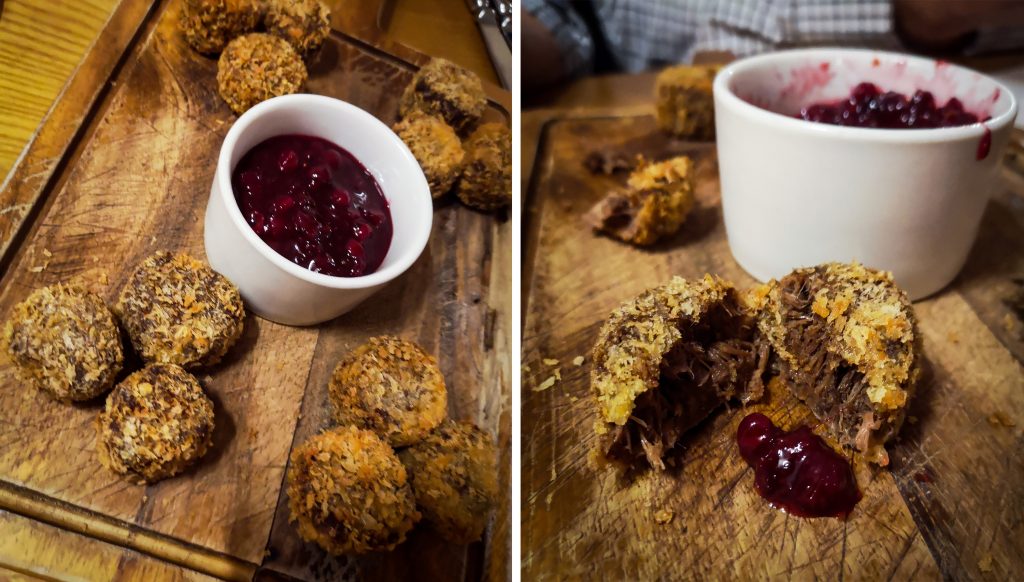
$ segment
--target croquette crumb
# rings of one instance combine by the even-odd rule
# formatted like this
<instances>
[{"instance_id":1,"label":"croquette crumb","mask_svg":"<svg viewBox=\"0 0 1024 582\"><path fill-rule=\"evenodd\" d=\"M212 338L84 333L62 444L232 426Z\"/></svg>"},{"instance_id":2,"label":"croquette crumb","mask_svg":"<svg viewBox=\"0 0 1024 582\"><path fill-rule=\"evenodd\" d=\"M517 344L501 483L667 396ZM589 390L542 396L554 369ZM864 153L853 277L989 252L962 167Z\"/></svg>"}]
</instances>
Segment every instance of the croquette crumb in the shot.
<instances>
[{"instance_id":1,"label":"croquette crumb","mask_svg":"<svg viewBox=\"0 0 1024 582\"><path fill-rule=\"evenodd\" d=\"M82 401L91 399L110 390L123 364L123 352L120 334L112 313L98 296L75 284L58 284L37 289L23 301L15 306L3 330L2 343L21 376L60 401Z\"/></svg>"},{"instance_id":2,"label":"croquette crumb","mask_svg":"<svg viewBox=\"0 0 1024 582\"><path fill-rule=\"evenodd\" d=\"M511 135L507 126L499 123L487 123L480 126L469 138L466 145L466 161L462 176L456 188L459 199L468 206L485 211L497 210L511 205L512 199L511 173L512 169L511 148Z\"/></svg>"},{"instance_id":3,"label":"croquette crumb","mask_svg":"<svg viewBox=\"0 0 1024 582\"><path fill-rule=\"evenodd\" d=\"M244 321L244 308L238 290L225 278L189 255L159 252L142 261L120 294L115 311L129 335L136 350L145 361L177 364L189 368L209 366L218 362L242 334Z\"/></svg>"},{"instance_id":4,"label":"croquette crumb","mask_svg":"<svg viewBox=\"0 0 1024 582\"><path fill-rule=\"evenodd\" d=\"M417 72L403 93L400 103L400 116L405 117L417 110L429 114L439 115L460 134L465 135L477 124L486 107L486 98L481 81L477 75L442 58L434 58Z\"/></svg>"},{"instance_id":5,"label":"croquette crumb","mask_svg":"<svg viewBox=\"0 0 1024 582\"><path fill-rule=\"evenodd\" d=\"M679 231L695 203L692 182L692 163L689 157L681 156L657 163L644 163L631 173L625 189L612 192L592 208L586 217L595 230L603 232L620 240L643 246L650 245Z\"/></svg>"},{"instance_id":6,"label":"croquette crumb","mask_svg":"<svg viewBox=\"0 0 1024 582\"><path fill-rule=\"evenodd\" d=\"M97 420L97 450L101 463L116 473L125 476L134 482L154 482L178 474L203 456L211 446L214 423L213 404L194 377L179 366L172 364L151 364L129 376L115 387L108 397L104 408Z\"/></svg>"},{"instance_id":7,"label":"croquette crumb","mask_svg":"<svg viewBox=\"0 0 1024 582\"><path fill-rule=\"evenodd\" d=\"M496 503L498 495L496 450L492 438L483 430L468 422L446 421L421 442L400 452L400 458L408 470L417 504L424 516L444 538L455 543L469 543L481 539L491 511Z\"/></svg>"},{"instance_id":8,"label":"croquette crumb","mask_svg":"<svg viewBox=\"0 0 1024 582\"><path fill-rule=\"evenodd\" d=\"M419 441L444 420L447 414L447 393L443 377L437 365L436 359L414 343L391 336L373 337L346 355L337 365L329 382L328 388L335 419L340 425L352 425L374 431L395 447L406 446Z\"/></svg>"},{"instance_id":9,"label":"croquette crumb","mask_svg":"<svg viewBox=\"0 0 1024 582\"><path fill-rule=\"evenodd\" d=\"M299 92L306 81L308 74L304 63L293 47L282 38L264 33L251 33L233 39L223 51L218 62L217 82L220 95L236 114L241 114L256 104L273 97Z\"/></svg>"},{"instance_id":10,"label":"croquette crumb","mask_svg":"<svg viewBox=\"0 0 1024 582\"><path fill-rule=\"evenodd\" d=\"M307 60L319 50L330 31L330 10L321 0L265 0L266 12L264 19L264 24L268 33L278 36L289 42L300 56Z\"/></svg>"},{"instance_id":11,"label":"croquette crumb","mask_svg":"<svg viewBox=\"0 0 1024 582\"><path fill-rule=\"evenodd\" d=\"M374 433L352 426L337 428L320 433L298 446L292 453L287 475L287 488L291 521L297 522L297 529L303 539L316 543L326 551L335 555L392 549L405 540L406 535L420 518L406 470L391 448Z\"/></svg>"},{"instance_id":12,"label":"croquette crumb","mask_svg":"<svg viewBox=\"0 0 1024 582\"><path fill-rule=\"evenodd\" d=\"M233 38L255 30L260 18L259 0L183 0L180 16L180 25L187 41L193 49L203 54L212 55L219 54Z\"/></svg>"},{"instance_id":13,"label":"croquette crumb","mask_svg":"<svg viewBox=\"0 0 1024 582\"><path fill-rule=\"evenodd\" d=\"M462 171L465 154L460 141L454 129L445 122L440 116L423 114L417 111L405 117L394 126L395 133L403 140L419 163L428 182L433 198L438 199L448 192Z\"/></svg>"}]
</instances>

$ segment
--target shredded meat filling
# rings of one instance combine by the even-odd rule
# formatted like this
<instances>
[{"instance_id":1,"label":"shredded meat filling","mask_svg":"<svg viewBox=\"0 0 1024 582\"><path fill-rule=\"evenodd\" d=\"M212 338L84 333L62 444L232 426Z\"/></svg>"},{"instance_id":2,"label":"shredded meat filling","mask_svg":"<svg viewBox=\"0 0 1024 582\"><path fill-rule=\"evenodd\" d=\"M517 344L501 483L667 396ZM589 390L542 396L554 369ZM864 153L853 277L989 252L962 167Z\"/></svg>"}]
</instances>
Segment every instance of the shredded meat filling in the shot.
<instances>
[{"instance_id":1,"label":"shredded meat filling","mask_svg":"<svg viewBox=\"0 0 1024 582\"><path fill-rule=\"evenodd\" d=\"M665 469L664 460L680 450L680 441L684 433L704 419L717 407L731 398L738 397L744 402L759 398L763 392L762 382L769 351L767 342L755 341L753 318L741 313L733 297L703 315L698 323L689 322L681 325L682 339L663 357L658 389L648 391L636 399L632 415L625 425L619 426L611 433L606 450L606 457L631 465L643 461L657 469Z\"/></svg>"},{"instance_id":2,"label":"shredded meat filling","mask_svg":"<svg viewBox=\"0 0 1024 582\"><path fill-rule=\"evenodd\" d=\"M875 418L873 407L867 395L867 385L864 374L846 362L841 355L827 349L827 338L832 334L825 319L813 313L811 307L814 294L808 277L789 276L782 284L780 296L785 329L785 346L802 364L796 368L780 358L776 363L780 372L795 394L808 405L816 416L828 425L830 430L845 445L856 445L861 450L865 450L869 441L865 429L874 435L877 431L883 442L894 428L886 418Z\"/></svg>"}]
</instances>

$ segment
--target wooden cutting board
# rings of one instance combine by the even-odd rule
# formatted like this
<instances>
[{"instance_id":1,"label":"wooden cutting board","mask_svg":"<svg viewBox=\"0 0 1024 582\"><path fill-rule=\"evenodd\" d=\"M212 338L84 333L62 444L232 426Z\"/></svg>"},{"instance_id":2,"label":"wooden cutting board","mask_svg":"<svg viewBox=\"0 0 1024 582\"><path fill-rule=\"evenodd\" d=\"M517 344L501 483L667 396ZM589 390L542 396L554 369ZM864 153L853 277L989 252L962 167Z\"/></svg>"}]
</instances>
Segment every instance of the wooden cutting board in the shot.
<instances>
[{"instance_id":1,"label":"wooden cutting board","mask_svg":"<svg viewBox=\"0 0 1024 582\"><path fill-rule=\"evenodd\" d=\"M855 472L864 497L848 520L795 518L771 508L753 489L753 475L738 453L734 435L741 417L760 410L788 429L802 423L818 426L811 413L784 390L774 392L761 404L720 410L688 436L682 469L625 480L587 466L587 456L596 441L592 427L596 415L589 388L590 351L605 317L623 301L676 275L694 279L711 272L744 287L755 283L731 258L722 221L713 144L676 143L657 133L647 107L629 112L524 115L523 160L534 159L524 201L524 298L522 424L522 570L524 579L903 579L1018 579L1024 572L1024 383L1022 325L1002 302L1015 288L1010 278L1024 274L1024 179L1008 169L1005 186L987 210L979 238L966 268L950 288L915 305L925 346L926 374L910 412L916 419L889 448L892 460L889 469L872 468L854 457ZM592 175L582 164L589 152L605 148L660 159L682 152L698 159L697 207L679 235L643 251L591 233L580 215L626 176ZM539 390L551 376L560 377L551 388Z\"/></svg>"},{"instance_id":2,"label":"wooden cutting board","mask_svg":"<svg viewBox=\"0 0 1024 582\"><path fill-rule=\"evenodd\" d=\"M17 381L8 362L0 362L0 507L143 552L212 575L238 579L288 576L300 579L455 579L504 578L509 568L509 501L506 492L483 542L466 546L446 544L426 526L417 528L408 543L391 553L338 560L301 541L290 524L282 484L290 449L329 424L325 383L339 357L372 335L395 334L416 341L438 357L448 385L450 417L474 421L496 436L503 468L509 464L511 229L509 221L448 202L436 204L431 242L410 271L351 313L321 326L295 329L248 316L244 336L219 366L197 374L216 405L214 447L194 470L149 487L128 484L100 465L96 459L94 421L103 401L73 406L59 404ZM131 1L120 6L87 64L96 68L78 74L37 140L0 193L0 268L0 318L35 288L76 277L111 302L137 262L158 249L182 250L203 258L203 218L220 144L235 118L216 93L216 61L197 54L186 45L177 29L179 1L162 1L146 9ZM336 29L310 68L309 92L337 97L370 111L388 124L395 120L400 92L428 57L396 45L362 40ZM488 119L509 121L510 94L488 85ZM508 468L501 470L502 491L508 491Z\"/></svg>"}]
</instances>

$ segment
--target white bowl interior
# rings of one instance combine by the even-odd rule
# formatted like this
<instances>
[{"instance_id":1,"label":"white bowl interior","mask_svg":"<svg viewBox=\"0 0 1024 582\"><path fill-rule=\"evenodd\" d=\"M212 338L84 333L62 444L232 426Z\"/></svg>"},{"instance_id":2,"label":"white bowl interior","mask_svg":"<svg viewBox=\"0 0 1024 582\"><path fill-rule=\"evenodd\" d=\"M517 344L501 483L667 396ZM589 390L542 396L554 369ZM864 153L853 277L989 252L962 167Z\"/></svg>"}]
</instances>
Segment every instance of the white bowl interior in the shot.
<instances>
[{"instance_id":1,"label":"white bowl interior","mask_svg":"<svg viewBox=\"0 0 1024 582\"><path fill-rule=\"evenodd\" d=\"M974 71L944 62L893 53L865 50L810 49L778 52L748 59L736 64L726 86L741 99L762 108L790 117L798 115L802 107L817 103L845 99L856 85L862 82L874 83L883 91L895 91L909 96L919 89L932 92L939 106L954 97L960 99L966 109L982 118L1004 116L1011 108L1012 96L998 84Z\"/></svg>"},{"instance_id":2,"label":"white bowl interior","mask_svg":"<svg viewBox=\"0 0 1024 582\"><path fill-rule=\"evenodd\" d=\"M250 149L270 137L288 134L300 134L321 137L349 151L376 179L388 202L394 229L390 247L380 267L372 274L358 278L348 278L349 282L373 277L379 274L389 279L388 271L407 268L422 249L429 235L433 210L429 187L418 163L399 137L372 115L350 104L330 98L312 95L290 95L265 101L249 111L253 114L238 130L228 159L230 171ZM311 272L293 265L317 279L340 279ZM268 246L260 241L265 251L287 262ZM244 221L236 204L232 212ZM230 175L227 186L230 190Z\"/></svg>"}]
</instances>

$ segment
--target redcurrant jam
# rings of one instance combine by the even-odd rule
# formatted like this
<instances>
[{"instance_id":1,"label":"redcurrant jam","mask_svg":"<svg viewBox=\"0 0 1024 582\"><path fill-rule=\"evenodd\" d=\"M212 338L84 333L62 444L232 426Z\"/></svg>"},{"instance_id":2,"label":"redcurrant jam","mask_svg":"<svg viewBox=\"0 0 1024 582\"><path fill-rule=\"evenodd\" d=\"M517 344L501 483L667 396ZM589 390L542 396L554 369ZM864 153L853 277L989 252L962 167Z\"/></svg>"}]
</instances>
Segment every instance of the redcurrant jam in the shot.
<instances>
[{"instance_id":1,"label":"redcurrant jam","mask_svg":"<svg viewBox=\"0 0 1024 582\"><path fill-rule=\"evenodd\" d=\"M393 227L388 203L375 179L365 167L348 151L322 138L303 135L280 135L268 139L255 146L239 161L232 175L232 187L241 212L256 234L280 255L312 271L334 276L354 277L373 273L383 261L391 242Z\"/></svg>"},{"instance_id":2,"label":"redcurrant jam","mask_svg":"<svg viewBox=\"0 0 1024 582\"><path fill-rule=\"evenodd\" d=\"M940 107L931 92L918 90L911 97L892 91L882 92L875 84L865 82L857 85L847 99L836 102L814 104L802 109L797 117L810 121L829 124L856 127L899 129L922 129L970 125L980 121L978 116L965 110L961 101L953 97Z\"/></svg>"},{"instance_id":3,"label":"redcurrant jam","mask_svg":"<svg viewBox=\"0 0 1024 582\"><path fill-rule=\"evenodd\" d=\"M747 416L741 421L737 434L737 440L741 455L755 471L755 489L775 507L800 517L847 517L861 497L852 469L846 459L835 452L805 425L786 433L763 414L755 413Z\"/></svg>"}]
</instances>

